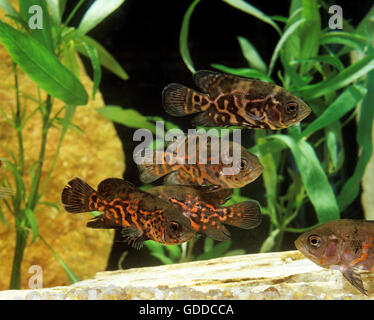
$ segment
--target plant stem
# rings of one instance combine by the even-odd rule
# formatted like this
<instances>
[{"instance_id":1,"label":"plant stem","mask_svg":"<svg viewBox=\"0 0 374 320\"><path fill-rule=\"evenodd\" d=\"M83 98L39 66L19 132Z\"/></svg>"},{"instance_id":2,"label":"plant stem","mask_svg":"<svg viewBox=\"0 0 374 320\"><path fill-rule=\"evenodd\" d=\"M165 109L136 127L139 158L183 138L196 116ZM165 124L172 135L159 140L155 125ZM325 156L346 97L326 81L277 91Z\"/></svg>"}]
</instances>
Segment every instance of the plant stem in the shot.
<instances>
[{"instance_id":1,"label":"plant stem","mask_svg":"<svg viewBox=\"0 0 374 320\"><path fill-rule=\"evenodd\" d=\"M21 116L21 111L20 98L19 91L18 76L17 67L16 63L13 63L14 75L15 84L16 100L16 105L15 124L15 128L16 128L19 147L19 172L21 176L23 175L24 165L24 153L23 140L21 128L22 117Z\"/></svg>"},{"instance_id":2,"label":"plant stem","mask_svg":"<svg viewBox=\"0 0 374 320\"><path fill-rule=\"evenodd\" d=\"M192 250L196 241L196 237L195 237L191 239L189 243L188 249L186 257L185 262L189 262L191 259L192 254Z\"/></svg>"},{"instance_id":3,"label":"plant stem","mask_svg":"<svg viewBox=\"0 0 374 320\"><path fill-rule=\"evenodd\" d=\"M23 259L24 251L26 247L29 230L25 228L18 226L19 223L16 222L16 243L15 252L13 260L12 270L10 284L10 289L20 289L21 283L21 264Z\"/></svg>"}]
</instances>

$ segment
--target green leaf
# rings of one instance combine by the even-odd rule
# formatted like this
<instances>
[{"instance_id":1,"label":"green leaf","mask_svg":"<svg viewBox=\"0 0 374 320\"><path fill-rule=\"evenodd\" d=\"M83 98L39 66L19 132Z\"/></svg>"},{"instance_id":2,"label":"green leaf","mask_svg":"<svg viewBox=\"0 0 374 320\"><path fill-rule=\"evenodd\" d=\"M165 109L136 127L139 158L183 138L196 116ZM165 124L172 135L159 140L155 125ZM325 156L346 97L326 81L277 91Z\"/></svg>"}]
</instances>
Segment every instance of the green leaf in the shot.
<instances>
[{"instance_id":1,"label":"green leaf","mask_svg":"<svg viewBox=\"0 0 374 320\"><path fill-rule=\"evenodd\" d=\"M79 79L80 75L80 70L78 62L76 56L76 54L74 46L74 42L71 40L63 46L63 62L66 67Z\"/></svg>"},{"instance_id":2,"label":"green leaf","mask_svg":"<svg viewBox=\"0 0 374 320\"><path fill-rule=\"evenodd\" d=\"M280 34L281 34L281 32L277 24L268 16L258 9L246 2L241 0L222 0L227 3L233 7L238 9L248 14L253 16L266 23L270 25Z\"/></svg>"},{"instance_id":3,"label":"green leaf","mask_svg":"<svg viewBox=\"0 0 374 320\"><path fill-rule=\"evenodd\" d=\"M47 3L49 8L51 9L52 17L56 25L60 25L62 16L66 5L66 1L68 0L46 0Z\"/></svg>"},{"instance_id":4,"label":"green leaf","mask_svg":"<svg viewBox=\"0 0 374 320\"><path fill-rule=\"evenodd\" d=\"M153 241L145 241L144 243L145 247L146 247L152 252L156 253L160 255L165 255L164 252L164 245L160 243Z\"/></svg>"},{"instance_id":5,"label":"green leaf","mask_svg":"<svg viewBox=\"0 0 374 320\"><path fill-rule=\"evenodd\" d=\"M360 153L354 173L344 185L338 197L339 206L342 211L346 209L355 199L358 196L362 177L365 171L365 169L371 157L373 150L372 134L374 111L374 69L367 74L367 93L361 105L357 131L357 141L360 147Z\"/></svg>"},{"instance_id":6,"label":"green leaf","mask_svg":"<svg viewBox=\"0 0 374 320\"><path fill-rule=\"evenodd\" d=\"M298 20L287 28L287 29L282 35L275 48L272 56L270 62L268 70L268 76L270 76L273 70L273 68L277 59L279 55L279 53L283 46L291 35L296 32L299 27L304 23L305 23L305 19L301 19L299 20Z\"/></svg>"},{"instance_id":7,"label":"green leaf","mask_svg":"<svg viewBox=\"0 0 374 320\"><path fill-rule=\"evenodd\" d=\"M358 34L350 33L342 31L332 31L327 33L326 33L321 37L320 42L322 45L329 44L340 44L344 46L350 47L354 49L363 50L366 45L367 41L366 38Z\"/></svg>"},{"instance_id":8,"label":"green leaf","mask_svg":"<svg viewBox=\"0 0 374 320\"><path fill-rule=\"evenodd\" d=\"M214 244L214 240L210 238L206 237L208 238L205 238L204 243L204 253L209 251L213 248Z\"/></svg>"},{"instance_id":9,"label":"green leaf","mask_svg":"<svg viewBox=\"0 0 374 320\"><path fill-rule=\"evenodd\" d=\"M99 86L101 79L101 70L98 53L96 48L87 44L85 41L83 44L91 61L91 63L93 70L93 86L92 99L94 99L96 93L99 87Z\"/></svg>"},{"instance_id":10,"label":"green leaf","mask_svg":"<svg viewBox=\"0 0 374 320\"><path fill-rule=\"evenodd\" d=\"M267 75L260 71L254 69L246 68L232 68L228 67L218 64L211 64L212 67L227 73L245 77L254 79L258 79L264 81L274 83L273 79Z\"/></svg>"},{"instance_id":11,"label":"green leaf","mask_svg":"<svg viewBox=\"0 0 374 320\"><path fill-rule=\"evenodd\" d=\"M42 241L51 251L60 264L63 268L68 278L70 283L72 284L76 282L80 281L79 277L75 275L75 274L68 266L63 260L57 253L46 241L40 234L39 237Z\"/></svg>"},{"instance_id":12,"label":"green leaf","mask_svg":"<svg viewBox=\"0 0 374 320\"><path fill-rule=\"evenodd\" d=\"M87 56L87 53L83 46L82 42L96 49L99 57L100 64L113 73L122 79L126 81L129 77L128 75L118 62L115 59L103 46L93 39L87 36L81 36L76 42L76 49L82 54Z\"/></svg>"},{"instance_id":13,"label":"green leaf","mask_svg":"<svg viewBox=\"0 0 374 320\"><path fill-rule=\"evenodd\" d=\"M165 245L165 249L168 251L170 259L174 261L177 261L181 256L181 250L179 246L177 245Z\"/></svg>"},{"instance_id":14,"label":"green leaf","mask_svg":"<svg viewBox=\"0 0 374 320\"><path fill-rule=\"evenodd\" d=\"M96 109L100 114L108 119L132 128L138 128L147 129L151 131L155 135L156 131L155 125L148 121L147 118L142 115L137 111L133 109L123 109L119 106L107 106L102 108Z\"/></svg>"},{"instance_id":15,"label":"green leaf","mask_svg":"<svg viewBox=\"0 0 374 320\"><path fill-rule=\"evenodd\" d=\"M198 256L197 260L205 260L212 259L220 257L222 257L226 251L230 248L232 241L230 240L226 240L228 241L223 241L219 243L210 250Z\"/></svg>"},{"instance_id":16,"label":"green leaf","mask_svg":"<svg viewBox=\"0 0 374 320\"><path fill-rule=\"evenodd\" d=\"M83 35L95 27L100 23L108 16L112 13L126 1L124 0L96 0L85 13L81 21L77 30L79 34Z\"/></svg>"},{"instance_id":17,"label":"green leaf","mask_svg":"<svg viewBox=\"0 0 374 320\"><path fill-rule=\"evenodd\" d=\"M337 75L324 81L318 83L313 85L310 85L297 89L298 93L299 94L309 98L316 98L328 93L339 89L346 86L355 81L361 77L365 75L374 68L374 53L369 53L363 58L357 62L351 65Z\"/></svg>"},{"instance_id":18,"label":"green leaf","mask_svg":"<svg viewBox=\"0 0 374 320\"><path fill-rule=\"evenodd\" d=\"M160 254L155 252L151 252L150 254L161 261L164 264L173 264L174 262L173 260L163 254Z\"/></svg>"},{"instance_id":19,"label":"green leaf","mask_svg":"<svg viewBox=\"0 0 374 320\"><path fill-rule=\"evenodd\" d=\"M12 58L29 77L41 88L51 95L69 104L76 105L83 105L87 104L88 98L86 91L78 79L65 67L59 61L50 51L43 46L41 46L39 41L35 40L16 30L10 26L0 21L0 41L8 51Z\"/></svg>"},{"instance_id":20,"label":"green leaf","mask_svg":"<svg viewBox=\"0 0 374 320\"><path fill-rule=\"evenodd\" d=\"M315 57L308 58L291 60L290 63L292 65L299 63L306 62L320 62L332 65L333 66L340 71L344 70L345 67L338 57L330 55L324 55Z\"/></svg>"},{"instance_id":21,"label":"green leaf","mask_svg":"<svg viewBox=\"0 0 374 320\"><path fill-rule=\"evenodd\" d=\"M8 222L7 222L2 208L1 201L5 201L2 199L0 199L0 220L6 227L10 227L9 226Z\"/></svg>"},{"instance_id":22,"label":"green leaf","mask_svg":"<svg viewBox=\"0 0 374 320\"><path fill-rule=\"evenodd\" d=\"M242 51L243 55L247 61L250 67L259 71L266 74L267 68L266 64L264 62L254 46L245 38L243 37L237 37L240 46Z\"/></svg>"},{"instance_id":23,"label":"green leaf","mask_svg":"<svg viewBox=\"0 0 374 320\"><path fill-rule=\"evenodd\" d=\"M325 173L322 168L313 148L309 143L303 140L296 140L289 136L280 134L272 135L271 138L279 140L286 144L290 149L294 157L302 179L306 192L316 211L319 223L322 223L331 220L339 219L339 208L334 193Z\"/></svg>"},{"instance_id":24,"label":"green leaf","mask_svg":"<svg viewBox=\"0 0 374 320\"><path fill-rule=\"evenodd\" d=\"M225 253L224 255L225 257L232 256L244 255L246 253L245 250L241 249L234 249L236 250L231 250Z\"/></svg>"},{"instance_id":25,"label":"green leaf","mask_svg":"<svg viewBox=\"0 0 374 320\"><path fill-rule=\"evenodd\" d=\"M195 0L189 7L186 12L183 18L179 39L179 47L180 53L184 62L190 71L193 73L196 71L193 65L193 62L190 53L188 45L188 38L190 19L193 12L196 6L200 1L201 0Z\"/></svg>"},{"instance_id":26,"label":"green leaf","mask_svg":"<svg viewBox=\"0 0 374 320\"><path fill-rule=\"evenodd\" d=\"M24 212L28 222L28 224L30 227L32 231L32 235L33 234L31 243L33 243L36 239L37 238L39 233L38 230L38 224L34 213L31 209L27 208L25 208Z\"/></svg>"},{"instance_id":27,"label":"green leaf","mask_svg":"<svg viewBox=\"0 0 374 320\"><path fill-rule=\"evenodd\" d=\"M274 248L276 244L276 240L280 232L281 231L277 228L270 233L268 237L263 243L261 247L259 252L262 253L267 252L271 252L273 248Z\"/></svg>"},{"instance_id":28,"label":"green leaf","mask_svg":"<svg viewBox=\"0 0 374 320\"><path fill-rule=\"evenodd\" d=\"M30 4L30 0L19 0L20 6L20 11L24 21L28 22L28 29L32 36L45 46L50 52L54 52L54 47L52 35L52 31L49 13L46 2L45 0L33 0ZM29 11L32 6L37 6L41 8L42 12L41 28L30 28L29 24L31 20L39 11L33 11L30 13Z\"/></svg>"},{"instance_id":29,"label":"green leaf","mask_svg":"<svg viewBox=\"0 0 374 320\"><path fill-rule=\"evenodd\" d=\"M365 95L367 90L354 85L348 88L342 93L339 96L326 110L305 129L302 134L303 137L306 137L327 126L333 123L342 117L347 113L352 110Z\"/></svg>"}]
</instances>

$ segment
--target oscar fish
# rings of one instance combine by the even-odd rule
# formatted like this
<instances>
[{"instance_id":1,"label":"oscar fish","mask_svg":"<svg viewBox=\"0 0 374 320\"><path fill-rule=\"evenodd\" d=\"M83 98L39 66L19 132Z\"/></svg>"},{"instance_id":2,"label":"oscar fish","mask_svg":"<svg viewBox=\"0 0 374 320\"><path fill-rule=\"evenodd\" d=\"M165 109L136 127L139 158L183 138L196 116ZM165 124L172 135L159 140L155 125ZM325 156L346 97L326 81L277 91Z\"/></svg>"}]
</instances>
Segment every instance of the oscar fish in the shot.
<instances>
[{"instance_id":1,"label":"oscar fish","mask_svg":"<svg viewBox=\"0 0 374 320\"><path fill-rule=\"evenodd\" d=\"M362 293L367 294L358 270L374 271L374 221L360 220L342 219L327 222L301 235L295 242L295 247L308 258L321 267L340 270L345 278Z\"/></svg>"},{"instance_id":2,"label":"oscar fish","mask_svg":"<svg viewBox=\"0 0 374 320\"><path fill-rule=\"evenodd\" d=\"M248 151L239 144L233 141L229 141L227 150L218 154L213 150L216 146L209 140L200 144L200 136L189 135L182 140L175 144L173 152L163 151L158 150L154 151L153 160L151 164L139 164L140 178L144 183L150 183L166 175L165 184L186 185L209 185L218 188L239 188L244 186L258 178L263 171L263 167L256 156ZM230 163L225 160L228 155L233 153L235 150L238 162ZM196 140L196 152L190 154L188 151L190 143L195 136ZM221 145L220 139L216 145ZM180 149L184 151L179 155Z\"/></svg>"},{"instance_id":3,"label":"oscar fish","mask_svg":"<svg viewBox=\"0 0 374 320\"><path fill-rule=\"evenodd\" d=\"M184 186L180 185L170 186L164 185L148 189L148 192L170 202L171 203L182 210L182 214L190 219L192 227L195 232L211 238L215 240L222 241L230 239L230 231L223 225L225 224L245 229L252 229L259 225L261 221L261 210L258 202L254 200L247 201L224 207L220 207L228 200L232 193L231 189L212 190L208 187L194 186Z\"/></svg>"},{"instance_id":4,"label":"oscar fish","mask_svg":"<svg viewBox=\"0 0 374 320\"><path fill-rule=\"evenodd\" d=\"M137 188L130 183L122 179L116 178L109 178L102 181L99 185L96 191L85 182L79 178L73 178L65 187L62 192L62 202L66 210L71 213L77 213L97 211L104 213L88 221L87 227L94 228L107 228L120 229L125 242L127 242L135 248L140 248L145 240L153 240L160 243L167 244L179 244L192 239L195 233L192 228L189 219L182 215L180 211L168 202Z\"/></svg>"},{"instance_id":5,"label":"oscar fish","mask_svg":"<svg viewBox=\"0 0 374 320\"><path fill-rule=\"evenodd\" d=\"M239 126L254 129L282 129L301 121L309 115L311 111L310 107L300 99L283 88L274 84L232 75L202 70L195 73L193 77L194 83L202 92L197 91L180 84L174 83L168 85L163 89L162 98L165 111L170 115L178 117L199 113L193 121L196 126L217 127Z\"/></svg>"}]
</instances>

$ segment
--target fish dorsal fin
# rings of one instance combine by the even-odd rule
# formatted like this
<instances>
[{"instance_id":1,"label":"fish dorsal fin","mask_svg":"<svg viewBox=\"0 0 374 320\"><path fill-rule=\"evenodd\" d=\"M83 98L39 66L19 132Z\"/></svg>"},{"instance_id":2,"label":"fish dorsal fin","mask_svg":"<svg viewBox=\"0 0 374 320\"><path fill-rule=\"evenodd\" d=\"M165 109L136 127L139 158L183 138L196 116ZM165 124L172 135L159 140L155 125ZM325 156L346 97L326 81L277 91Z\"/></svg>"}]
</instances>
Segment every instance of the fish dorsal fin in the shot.
<instances>
[{"instance_id":1,"label":"fish dorsal fin","mask_svg":"<svg viewBox=\"0 0 374 320\"><path fill-rule=\"evenodd\" d=\"M134 185L127 181L119 178L110 178L103 180L98 186L98 194L105 199L109 200L113 198L116 194L117 193L119 188L126 188L130 190L137 190L137 189Z\"/></svg>"},{"instance_id":2,"label":"fish dorsal fin","mask_svg":"<svg viewBox=\"0 0 374 320\"><path fill-rule=\"evenodd\" d=\"M243 85L248 85L252 80L243 77L225 74L206 70L202 70L194 73L194 82L200 89L209 94L210 98L213 99L217 98L221 93L229 93L233 90Z\"/></svg>"},{"instance_id":3,"label":"fish dorsal fin","mask_svg":"<svg viewBox=\"0 0 374 320\"><path fill-rule=\"evenodd\" d=\"M213 204L217 206L221 205L228 201L234 191L231 189L217 189L216 186L195 186L191 185L191 187L192 187L198 191L199 191L201 197L203 201Z\"/></svg>"}]
</instances>

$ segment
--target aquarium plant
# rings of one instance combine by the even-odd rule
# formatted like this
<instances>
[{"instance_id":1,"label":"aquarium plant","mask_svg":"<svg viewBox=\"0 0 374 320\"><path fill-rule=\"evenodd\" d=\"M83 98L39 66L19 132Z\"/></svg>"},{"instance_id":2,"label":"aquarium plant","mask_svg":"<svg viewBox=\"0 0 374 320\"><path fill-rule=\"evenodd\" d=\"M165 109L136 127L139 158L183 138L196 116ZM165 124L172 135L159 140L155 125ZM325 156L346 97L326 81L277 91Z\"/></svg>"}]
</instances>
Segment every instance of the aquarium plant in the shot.
<instances>
[{"instance_id":1,"label":"aquarium plant","mask_svg":"<svg viewBox=\"0 0 374 320\"><path fill-rule=\"evenodd\" d=\"M89 96L79 79L79 68L77 58L77 52L87 56L91 62L93 73L93 90L90 94L93 98L98 89L101 78L101 66L104 66L122 79L127 79L128 75L107 50L86 34L95 27L122 4L125 0L115 0L111 1L97 0L86 11L77 27L70 26L70 22L85 0L77 1L71 13L65 12L66 0L34 0L30 6L30 1L20 0L17 11L8 0L0 0L0 8L6 12L8 22L0 21L0 44L6 48L13 61L14 85L15 105L11 107L11 114L6 113L0 104L0 116L4 118L16 132L17 142L12 149L0 144L3 153L8 155L1 158L5 172L0 178L0 185L14 190L11 198L1 199L0 219L6 227L10 222L5 220L3 205L13 214L16 233L16 242L10 284L11 289L19 289L21 277L20 271L24 252L29 236L32 244L38 237L49 247L61 264L71 282L78 281L77 277L38 231L38 222L35 213L39 206L47 206L58 209L58 204L43 201L43 195L48 191L48 183L55 167L61 145L67 130L74 129L73 118L78 106L84 106L89 102ZM24 165L25 154L29 151L23 148L23 128L30 118L40 116L40 127L35 129L41 131L41 141L36 141L40 146L38 158L26 172ZM42 178L41 174L44 164L46 144L50 127L58 127L60 131L59 140L55 148L55 154L46 178ZM19 71L20 69L38 86L34 96L27 96L20 90ZM22 103L21 97L37 101L37 108L28 111ZM59 110L54 110L53 106L56 99L62 100L65 105ZM31 176L31 186L25 185L24 177Z\"/></svg>"}]
</instances>

